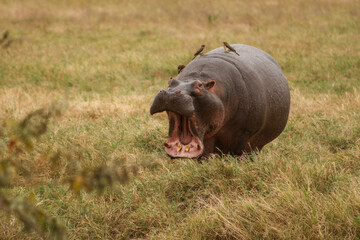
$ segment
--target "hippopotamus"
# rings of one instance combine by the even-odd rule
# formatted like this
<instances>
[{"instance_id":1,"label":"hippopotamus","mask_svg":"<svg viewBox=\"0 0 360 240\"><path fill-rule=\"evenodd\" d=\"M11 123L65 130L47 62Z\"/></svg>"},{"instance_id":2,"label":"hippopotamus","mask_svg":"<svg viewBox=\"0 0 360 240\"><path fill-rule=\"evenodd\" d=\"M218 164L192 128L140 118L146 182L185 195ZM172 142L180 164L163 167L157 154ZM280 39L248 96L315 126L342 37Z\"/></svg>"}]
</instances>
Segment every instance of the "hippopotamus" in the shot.
<instances>
[{"instance_id":1,"label":"hippopotamus","mask_svg":"<svg viewBox=\"0 0 360 240\"><path fill-rule=\"evenodd\" d=\"M166 153L173 158L193 158L206 157L213 153L229 154L239 156L245 153L258 152L268 143L278 137L285 127L288 119L290 107L290 94L288 84L280 66L275 59L265 52L252 46L240 44L231 44L239 56L232 52L226 52L221 46L191 61L175 78L171 78L168 83L168 90L161 90L156 96L150 108L150 115L164 111L168 114L169 126L168 139L164 144Z\"/></svg>"}]
</instances>

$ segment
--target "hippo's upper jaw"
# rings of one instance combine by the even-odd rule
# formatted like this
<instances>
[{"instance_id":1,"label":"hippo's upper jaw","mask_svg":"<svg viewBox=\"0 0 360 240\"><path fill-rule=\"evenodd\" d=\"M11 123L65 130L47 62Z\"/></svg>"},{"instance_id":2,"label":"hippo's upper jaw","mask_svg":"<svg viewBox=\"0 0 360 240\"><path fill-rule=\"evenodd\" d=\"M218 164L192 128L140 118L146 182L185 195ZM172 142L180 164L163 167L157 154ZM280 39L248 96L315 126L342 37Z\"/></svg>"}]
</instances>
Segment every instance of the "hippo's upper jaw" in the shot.
<instances>
[{"instance_id":1,"label":"hippo's upper jaw","mask_svg":"<svg viewBox=\"0 0 360 240\"><path fill-rule=\"evenodd\" d=\"M181 115L188 116L186 117L191 117L195 111L192 98L191 96L187 94L183 94L180 90L176 91L171 91L161 90L156 96L152 105L150 109L150 113L153 114L160 112L167 111L173 111Z\"/></svg>"},{"instance_id":2,"label":"hippo's upper jaw","mask_svg":"<svg viewBox=\"0 0 360 240\"><path fill-rule=\"evenodd\" d=\"M169 120L169 133L168 140L164 143L165 147L165 151L172 157L193 158L200 156L203 152L204 147L202 142L198 136L195 116L189 117L183 116L179 114L172 112L167 112Z\"/></svg>"}]
</instances>

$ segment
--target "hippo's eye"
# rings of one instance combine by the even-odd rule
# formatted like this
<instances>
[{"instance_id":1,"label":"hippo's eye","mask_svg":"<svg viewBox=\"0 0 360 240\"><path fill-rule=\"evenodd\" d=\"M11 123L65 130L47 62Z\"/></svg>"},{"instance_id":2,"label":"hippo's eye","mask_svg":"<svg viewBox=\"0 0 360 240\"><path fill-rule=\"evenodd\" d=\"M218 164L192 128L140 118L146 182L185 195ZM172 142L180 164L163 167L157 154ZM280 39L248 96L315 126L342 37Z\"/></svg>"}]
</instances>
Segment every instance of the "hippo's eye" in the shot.
<instances>
[{"instance_id":1,"label":"hippo's eye","mask_svg":"<svg viewBox=\"0 0 360 240\"><path fill-rule=\"evenodd\" d=\"M201 82L198 86L198 87L202 87L203 85Z\"/></svg>"}]
</instances>

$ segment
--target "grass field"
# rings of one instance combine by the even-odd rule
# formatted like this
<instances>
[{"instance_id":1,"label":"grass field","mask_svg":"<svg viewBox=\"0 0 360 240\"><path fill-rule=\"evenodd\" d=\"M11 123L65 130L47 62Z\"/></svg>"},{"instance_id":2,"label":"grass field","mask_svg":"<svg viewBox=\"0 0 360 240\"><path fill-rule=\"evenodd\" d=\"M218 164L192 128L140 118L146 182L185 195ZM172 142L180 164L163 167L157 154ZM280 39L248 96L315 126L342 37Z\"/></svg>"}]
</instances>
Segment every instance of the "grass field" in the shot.
<instances>
[{"instance_id":1,"label":"grass field","mask_svg":"<svg viewBox=\"0 0 360 240\"><path fill-rule=\"evenodd\" d=\"M33 173L28 179L20 174L15 178L12 186L3 190L11 196L34 196L34 204L62 221L66 227L68 239L360 239L360 2L355 0L247 1L159 1L80 1L0 0L0 34L9 29L9 44L0 46L0 121L24 118L30 111L49 105L55 101L66 101L67 107L63 116L51 122L48 132L40 139L34 150L21 156L20 162ZM169 77L177 75L177 64L187 64L201 44L206 44L208 50L221 46L222 41L252 45L269 53L279 62L288 80L291 92L291 111L288 124L281 136L265 147L252 163L244 156L240 161L229 156L214 156L202 164L190 159L169 160L163 148L168 126L166 114L150 116L149 109L153 98L160 89L166 88ZM68 178L69 158L83 167L92 167L124 161L129 165L144 164L125 186L119 184L101 194L83 192L76 197L64 182ZM38 234L23 232L21 223L13 216L0 211L0 239L38 239ZM55 152L67 153L56 172L52 171L48 157ZM0 137L0 154L3 158L7 153L7 141Z\"/></svg>"}]
</instances>

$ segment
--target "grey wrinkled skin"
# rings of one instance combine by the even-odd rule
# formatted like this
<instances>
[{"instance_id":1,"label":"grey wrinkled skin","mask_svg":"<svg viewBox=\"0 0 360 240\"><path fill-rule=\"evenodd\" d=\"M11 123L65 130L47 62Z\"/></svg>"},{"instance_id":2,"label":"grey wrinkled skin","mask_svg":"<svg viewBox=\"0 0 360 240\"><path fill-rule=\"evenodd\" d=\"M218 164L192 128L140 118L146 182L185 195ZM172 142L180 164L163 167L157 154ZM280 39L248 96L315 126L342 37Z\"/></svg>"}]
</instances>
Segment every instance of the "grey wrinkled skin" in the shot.
<instances>
[{"instance_id":1,"label":"grey wrinkled skin","mask_svg":"<svg viewBox=\"0 0 360 240\"><path fill-rule=\"evenodd\" d=\"M240 44L231 44L240 55L239 57L234 53L226 53L222 47L213 50L191 61L175 79L170 83L168 91L160 96L161 92L157 95L152 106L151 114L163 111L174 112L188 117L192 115L196 117L197 130L193 132L202 141L204 148L201 155L207 156L211 153L227 153L238 155L261 149L268 143L278 137L285 127L288 119L290 107L290 94L287 82L278 63L267 53L251 46ZM204 84L200 96L194 94L194 86L198 86L199 82ZM165 99L162 95L176 96L174 101L170 97ZM211 81L215 81L214 85L206 85Z\"/></svg>"},{"instance_id":2,"label":"grey wrinkled skin","mask_svg":"<svg viewBox=\"0 0 360 240\"><path fill-rule=\"evenodd\" d=\"M150 113L153 114L157 112L161 112L166 110L169 109L173 109L173 111L181 115L188 116L186 117L191 117L193 113L195 110L193 105L193 101L190 95L185 95L178 93L172 92L168 92L164 90L162 90L156 95L155 100L150 109ZM179 108L175 106L184 106L181 108Z\"/></svg>"}]
</instances>

